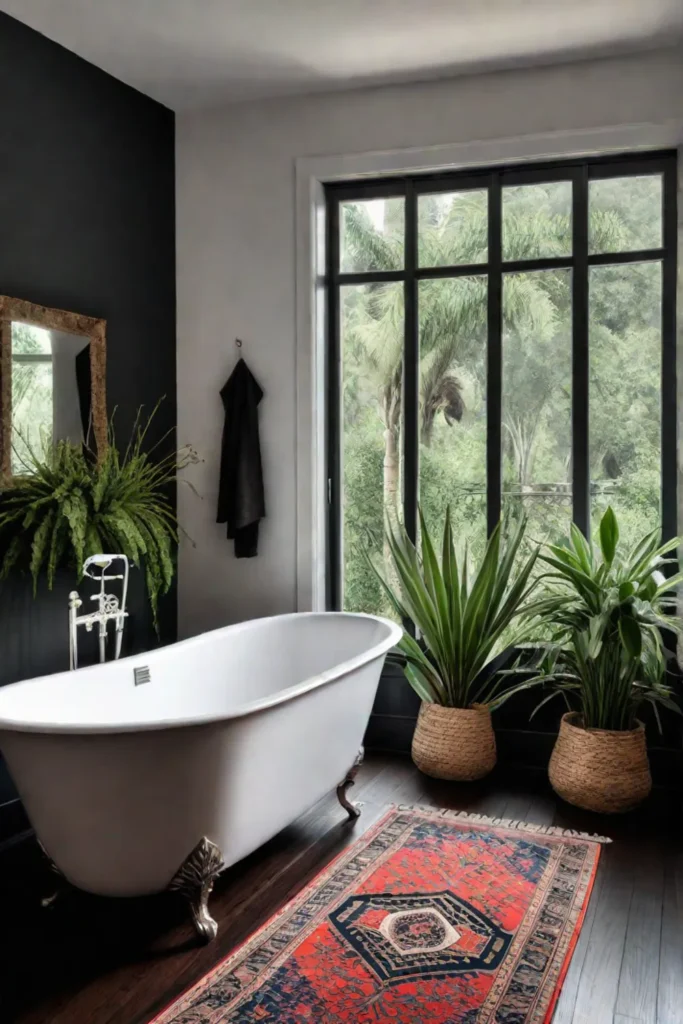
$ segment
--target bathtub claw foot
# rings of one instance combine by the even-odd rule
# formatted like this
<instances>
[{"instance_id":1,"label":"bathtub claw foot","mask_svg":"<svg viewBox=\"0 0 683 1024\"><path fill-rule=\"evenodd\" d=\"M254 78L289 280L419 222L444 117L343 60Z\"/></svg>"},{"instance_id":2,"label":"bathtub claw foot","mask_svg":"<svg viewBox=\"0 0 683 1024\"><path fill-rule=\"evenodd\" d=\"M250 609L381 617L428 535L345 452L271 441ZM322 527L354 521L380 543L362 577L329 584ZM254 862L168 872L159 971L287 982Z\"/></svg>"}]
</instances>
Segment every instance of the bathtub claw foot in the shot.
<instances>
[{"instance_id":1,"label":"bathtub claw foot","mask_svg":"<svg viewBox=\"0 0 683 1024\"><path fill-rule=\"evenodd\" d=\"M355 779L363 761L365 748L361 747L352 766L349 770L345 778L337 788L337 796L340 804L347 812L350 820L355 820L361 815L361 808L359 804L355 804L348 799L347 792L355 783Z\"/></svg>"},{"instance_id":2,"label":"bathtub claw foot","mask_svg":"<svg viewBox=\"0 0 683 1024\"><path fill-rule=\"evenodd\" d=\"M191 913L194 926L199 939L202 944L208 944L216 938L218 930L218 925L216 921L210 914L208 910L207 901L211 886L209 886L205 894L201 897L197 903L191 903Z\"/></svg>"},{"instance_id":3,"label":"bathtub claw foot","mask_svg":"<svg viewBox=\"0 0 683 1024\"><path fill-rule=\"evenodd\" d=\"M181 866L169 885L171 891L179 892L188 902L194 926L200 941L207 944L217 937L218 924L208 911L208 901L215 879L223 868L223 859L219 847L204 836Z\"/></svg>"},{"instance_id":4,"label":"bathtub claw foot","mask_svg":"<svg viewBox=\"0 0 683 1024\"><path fill-rule=\"evenodd\" d=\"M38 845L42 853L44 860L53 876L56 876L56 885L52 892L48 896L41 898L40 903L41 907L45 909L51 909L57 902L61 901L68 884L61 871L54 862L39 839L37 839Z\"/></svg>"},{"instance_id":5,"label":"bathtub claw foot","mask_svg":"<svg viewBox=\"0 0 683 1024\"><path fill-rule=\"evenodd\" d=\"M41 899L40 904L43 909L51 909L61 898L63 894L63 889L57 888L48 896Z\"/></svg>"}]
</instances>

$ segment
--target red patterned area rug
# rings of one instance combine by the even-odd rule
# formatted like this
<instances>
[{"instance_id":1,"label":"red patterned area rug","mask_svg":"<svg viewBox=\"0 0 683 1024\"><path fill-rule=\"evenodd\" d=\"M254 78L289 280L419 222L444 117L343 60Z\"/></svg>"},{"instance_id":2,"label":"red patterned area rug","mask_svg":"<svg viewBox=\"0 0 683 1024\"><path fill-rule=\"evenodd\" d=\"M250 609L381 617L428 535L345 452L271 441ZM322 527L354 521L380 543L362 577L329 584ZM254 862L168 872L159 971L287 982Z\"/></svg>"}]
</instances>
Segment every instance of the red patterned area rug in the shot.
<instances>
[{"instance_id":1,"label":"red patterned area rug","mask_svg":"<svg viewBox=\"0 0 683 1024\"><path fill-rule=\"evenodd\" d=\"M549 1022L580 931L598 864L601 838L517 822L486 819L482 816L396 807L351 846L253 936L158 1017L153 1024L415 1024L541 1024Z\"/></svg>"}]
</instances>

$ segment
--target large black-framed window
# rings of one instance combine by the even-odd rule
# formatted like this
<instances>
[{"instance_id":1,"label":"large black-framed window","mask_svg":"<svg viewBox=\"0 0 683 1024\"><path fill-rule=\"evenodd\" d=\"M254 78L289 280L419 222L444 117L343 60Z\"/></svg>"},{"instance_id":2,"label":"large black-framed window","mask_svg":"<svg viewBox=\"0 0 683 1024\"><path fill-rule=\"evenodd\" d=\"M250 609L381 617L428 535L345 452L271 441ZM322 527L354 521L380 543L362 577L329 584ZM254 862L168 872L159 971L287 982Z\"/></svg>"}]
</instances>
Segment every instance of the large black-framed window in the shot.
<instances>
[{"instance_id":1,"label":"large black-framed window","mask_svg":"<svg viewBox=\"0 0 683 1024\"><path fill-rule=\"evenodd\" d=\"M665 539L677 533L676 373L675 328L677 225L675 151L329 184L326 189L328 564L327 604L332 609L344 606L344 435L351 405L363 416L369 401L382 406L376 434L389 437L393 409L401 405L392 451L383 451L383 484L412 538L416 537L421 453L434 420L433 407L457 432L462 422L476 423L468 438L469 458L480 465L480 477L453 492L481 514L482 530L491 533L507 500L556 502L585 534L591 530L591 509L622 486L629 452L592 450L591 414L597 423L620 415L633 435L656 436L649 468L658 473L659 519ZM566 479L557 483L525 478L525 467L534 457L534 409L540 405L548 367L565 376L557 387L553 465L566 465ZM439 374L439 352L429 346L440 329L469 339L470 364L457 371L457 358ZM354 345L368 348L351 381L344 377L344 318L354 318ZM519 350L520 324L537 343L525 378ZM609 361L612 377L630 382L631 391L612 406L614 385L600 376ZM529 396L518 425L505 407L523 392ZM362 252L354 241L358 210L369 227ZM365 450L357 445L353 453L355 479L363 479ZM618 322L629 302L639 309L637 326ZM517 478L510 484L507 450L516 446ZM441 307L442 327L427 314L431 295ZM377 474L377 456L370 445L369 475ZM532 307L524 307L526 294L537 294ZM620 338L628 338L630 349L619 350ZM465 245L457 235L460 228L468 233ZM400 359L392 348L400 337ZM594 480L597 459L602 479ZM377 207L381 223L371 222Z\"/></svg>"}]
</instances>

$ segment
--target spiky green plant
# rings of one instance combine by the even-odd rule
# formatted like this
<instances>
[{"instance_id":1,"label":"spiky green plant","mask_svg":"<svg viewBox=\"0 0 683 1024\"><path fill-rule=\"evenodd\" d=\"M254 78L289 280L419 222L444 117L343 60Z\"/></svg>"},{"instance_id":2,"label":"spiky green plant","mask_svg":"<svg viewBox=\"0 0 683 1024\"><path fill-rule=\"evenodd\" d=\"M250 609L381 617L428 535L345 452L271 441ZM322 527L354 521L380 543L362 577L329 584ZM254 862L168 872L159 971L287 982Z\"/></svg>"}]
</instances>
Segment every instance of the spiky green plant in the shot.
<instances>
[{"instance_id":1,"label":"spiky green plant","mask_svg":"<svg viewBox=\"0 0 683 1024\"><path fill-rule=\"evenodd\" d=\"M666 579L661 570L678 562L671 554L681 544L681 538L674 538L662 545L658 529L646 535L628 552L620 551L618 520L610 506L602 517L599 528L599 553L574 524L564 545L549 545L540 557L550 570L545 575L546 593L535 605L534 611L553 626L552 640L542 649L535 673L515 690L548 683L552 690L535 709L560 694L569 710L578 710L584 727L620 731L634 728L642 703L650 703L660 728L659 705L680 713L667 680L667 654L661 629L683 634L683 622L671 613L676 607L675 589L683 580L682 572Z\"/></svg>"},{"instance_id":2,"label":"spiky green plant","mask_svg":"<svg viewBox=\"0 0 683 1024\"><path fill-rule=\"evenodd\" d=\"M470 572L467 546L461 562L457 559L449 511L446 516L440 562L437 556L427 525L420 509L421 553L412 543L403 527L394 528L389 520L386 527L387 540L398 585L393 588L374 567L395 612L403 620L411 620L420 635L420 643L406 631L398 646L405 663L404 672L410 684L422 700L456 708L467 708L475 704L486 704L492 709L503 703L509 694L501 688L501 677L491 671L491 664L499 654L529 638L535 624L526 614L526 604L537 583L530 578L539 552L537 547L515 573L517 555L526 527L525 519L519 522L508 539L504 539L500 523L489 538L479 570Z\"/></svg>"},{"instance_id":3,"label":"spiky green plant","mask_svg":"<svg viewBox=\"0 0 683 1024\"><path fill-rule=\"evenodd\" d=\"M58 567L72 568L81 579L83 562L93 554L112 552L125 554L133 564L144 568L148 595L157 629L158 598L170 589L174 573L174 553L178 529L175 511L168 497L168 488L186 466L199 460L190 445L156 459L153 454L168 439L167 434L151 450L144 450L146 437L158 405L143 425L139 409L129 444L122 456L117 448L112 427L109 446L99 462L82 445L63 440L37 451L24 441L22 449L25 471L3 495L0 510L0 580L14 571L29 571L33 579L34 595L41 574L51 590Z\"/></svg>"}]
</instances>

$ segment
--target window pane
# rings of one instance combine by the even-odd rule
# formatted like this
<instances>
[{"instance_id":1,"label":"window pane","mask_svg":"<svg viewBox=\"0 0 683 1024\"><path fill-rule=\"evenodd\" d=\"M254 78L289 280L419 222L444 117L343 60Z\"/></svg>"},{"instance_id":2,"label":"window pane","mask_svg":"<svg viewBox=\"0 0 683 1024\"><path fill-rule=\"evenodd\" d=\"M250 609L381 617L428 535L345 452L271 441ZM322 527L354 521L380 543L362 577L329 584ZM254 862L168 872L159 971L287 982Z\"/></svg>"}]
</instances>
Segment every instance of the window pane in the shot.
<instances>
[{"instance_id":1,"label":"window pane","mask_svg":"<svg viewBox=\"0 0 683 1024\"><path fill-rule=\"evenodd\" d=\"M662 175L648 175L593 180L589 184L589 252L594 253L629 251L660 247L662 243Z\"/></svg>"},{"instance_id":2,"label":"window pane","mask_svg":"<svg viewBox=\"0 0 683 1024\"><path fill-rule=\"evenodd\" d=\"M27 461L27 445L38 455L42 453L43 446L51 443L53 423L52 378L52 361L26 363L13 360L12 368L12 472L17 474L26 473L30 465Z\"/></svg>"},{"instance_id":3,"label":"window pane","mask_svg":"<svg viewBox=\"0 0 683 1024\"><path fill-rule=\"evenodd\" d=\"M660 524L661 450L661 263L592 267L590 273L590 459L593 523L594 527L607 506L611 504L618 516L621 534L627 546Z\"/></svg>"},{"instance_id":4,"label":"window pane","mask_svg":"<svg viewBox=\"0 0 683 1024\"><path fill-rule=\"evenodd\" d=\"M393 283L342 287L340 298L341 334L343 529L343 609L387 615L391 611L379 585L363 554L367 550L380 569L389 570L383 542L384 508L397 516L401 493L400 474L402 442L402 367L404 332L403 321L403 284Z\"/></svg>"},{"instance_id":5,"label":"window pane","mask_svg":"<svg viewBox=\"0 0 683 1024\"><path fill-rule=\"evenodd\" d=\"M404 263L404 199L399 197L348 202L340 204L340 272L384 271L402 268Z\"/></svg>"},{"instance_id":6,"label":"window pane","mask_svg":"<svg viewBox=\"0 0 683 1024\"><path fill-rule=\"evenodd\" d=\"M571 402L572 358L571 271L565 269L504 275L503 300L503 376L502 399L503 484L503 509L516 517L523 510L528 516L527 541L558 541L568 530L572 515L571 472Z\"/></svg>"},{"instance_id":7,"label":"window pane","mask_svg":"<svg viewBox=\"0 0 683 1024\"><path fill-rule=\"evenodd\" d=\"M430 533L438 538L443 528L446 510L450 504L455 539L461 546L467 539L476 558L482 555L486 534L486 387L487 279L483 277L464 277L419 282L420 375L420 501Z\"/></svg>"},{"instance_id":8,"label":"window pane","mask_svg":"<svg viewBox=\"0 0 683 1024\"><path fill-rule=\"evenodd\" d=\"M482 263L488 260L488 190L468 190L458 192L429 194L418 196L418 258L420 266L443 266Z\"/></svg>"},{"instance_id":9,"label":"window pane","mask_svg":"<svg viewBox=\"0 0 683 1024\"><path fill-rule=\"evenodd\" d=\"M572 185L569 181L503 187L502 229L503 260L513 260L570 256L572 251Z\"/></svg>"}]
</instances>

